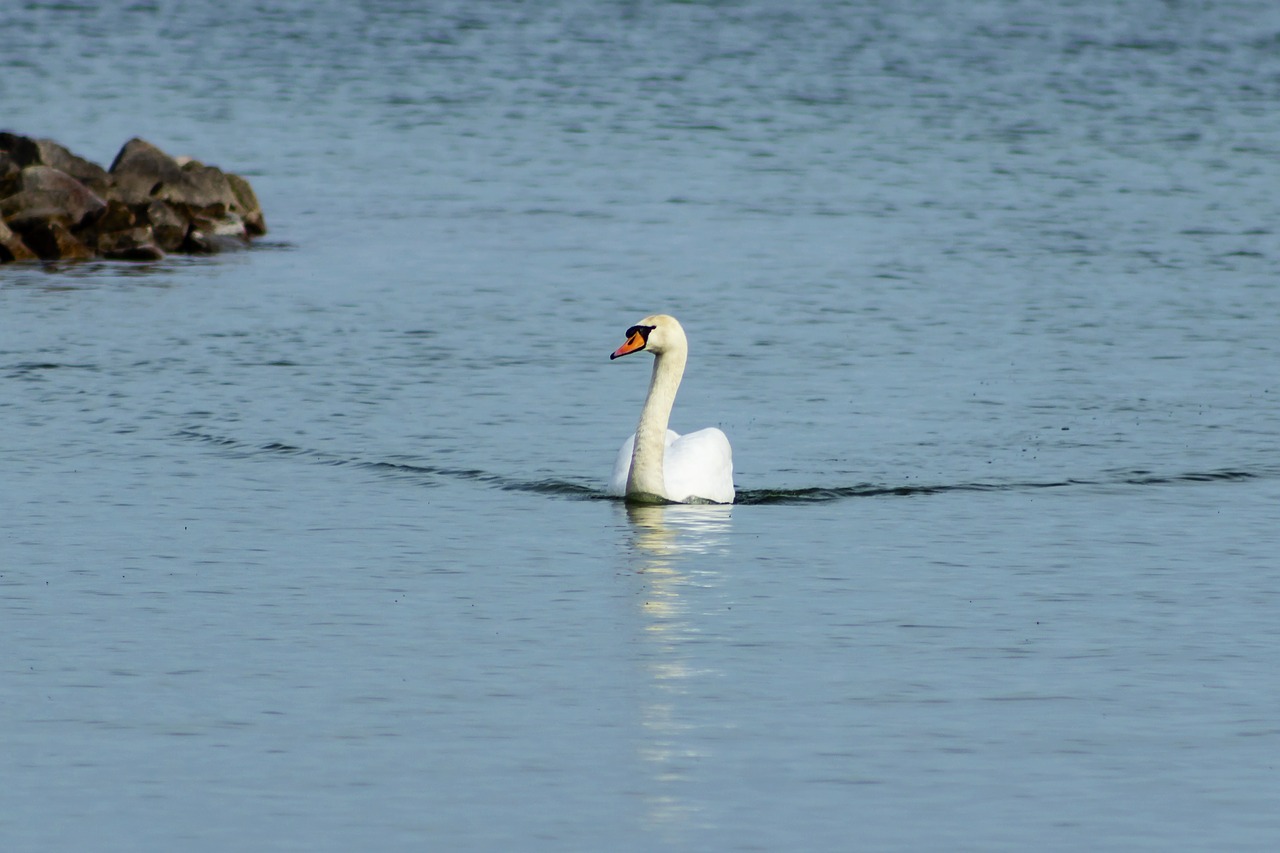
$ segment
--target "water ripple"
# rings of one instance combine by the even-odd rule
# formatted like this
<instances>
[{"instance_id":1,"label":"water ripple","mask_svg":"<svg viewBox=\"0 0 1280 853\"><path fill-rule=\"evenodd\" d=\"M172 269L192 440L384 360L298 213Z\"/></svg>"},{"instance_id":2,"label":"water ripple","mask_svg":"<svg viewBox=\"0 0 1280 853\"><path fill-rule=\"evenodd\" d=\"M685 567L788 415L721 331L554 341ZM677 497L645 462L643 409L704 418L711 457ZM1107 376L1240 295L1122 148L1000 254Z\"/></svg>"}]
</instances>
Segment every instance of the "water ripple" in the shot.
<instances>
[{"instance_id":1,"label":"water ripple","mask_svg":"<svg viewBox=\"0 0 1280 853\"><path fill-rule=\"evenodd\" d=\"M1048 480L970 482L928 485L892 485L868 483L846 486L818 486L783 489L739 489L735 503L741 505L768 505L826 503L858 498L897 497L921 497L961 492L1009 492L1090 487L1156 486L1250 481L1280 477L1280 465L1247 470L1235 468L1163 474L1140 468L1108 471L1097 476ZM367 460L275 442L257 445L190 429L178 431L177 437L206 443L245 457L256 455L283 455L303 458L318 464L355 467L381 474L429 484L441 478L481 483L501 490L527 492L578 500L612 500L617 499L597 486L577 481L550 478L525 480L474 468L426 465L415 463Z\"/></svg>"}]
</instances>

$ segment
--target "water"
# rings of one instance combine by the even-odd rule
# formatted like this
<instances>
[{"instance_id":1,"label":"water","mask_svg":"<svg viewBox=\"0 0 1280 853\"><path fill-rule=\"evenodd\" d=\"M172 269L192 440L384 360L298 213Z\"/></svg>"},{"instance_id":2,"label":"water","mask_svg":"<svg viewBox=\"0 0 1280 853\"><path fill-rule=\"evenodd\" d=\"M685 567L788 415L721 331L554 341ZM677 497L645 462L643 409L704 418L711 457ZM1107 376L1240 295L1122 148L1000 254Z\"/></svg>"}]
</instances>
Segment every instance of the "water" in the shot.
<instances>
[{"instance_id":1,"label":"water","mask_svg":"<svg viewBox=\"0 0 1280 853\"><path fill-rule=\"evenodd\" d=\"M253 251L139 267L0 268L0 445L4 475L0 560L0 844L7 850L282 850L1273 849L1280 839L1277 406L1280 11L1266 3L687 3L560 3L24 4L0 34L2 123L106 163L131 135L250 176L273 230ZM600 495L618 444L635 426L648 365L607 359L627 325L657 309L680 316L694 348L672 426L721 426L735 444L739 506L629 509Z\"/></svg>"}]
</instances>

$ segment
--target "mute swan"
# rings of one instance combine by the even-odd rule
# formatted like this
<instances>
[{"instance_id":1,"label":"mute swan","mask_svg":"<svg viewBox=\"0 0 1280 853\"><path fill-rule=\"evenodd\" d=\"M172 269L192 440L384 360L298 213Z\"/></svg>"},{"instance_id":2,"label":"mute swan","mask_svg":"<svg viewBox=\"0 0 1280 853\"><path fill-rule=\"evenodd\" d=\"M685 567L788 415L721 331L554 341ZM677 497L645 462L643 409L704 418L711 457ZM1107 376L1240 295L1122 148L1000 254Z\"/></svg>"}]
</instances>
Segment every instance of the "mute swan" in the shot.
<instances>
[{"instance_id":1,"label":"mute swan","mask_svg":"<svg viewBox=\"0 0 1280 853\"><path fill-rule=\"evenodd\" d=\"M655 358L649 389L636 432L620 448L608 489L610 494L640 501L700 502L733 503L735 496L732 469L732 451L726 435L718 428L707 428L682 436L667 428L670 414L687 360L687 340L683 328L673 316L659 314L646 317L627 330L625 342L610 356L611 360L642 350L650 351Z\"/></svg>"}]
</instances>

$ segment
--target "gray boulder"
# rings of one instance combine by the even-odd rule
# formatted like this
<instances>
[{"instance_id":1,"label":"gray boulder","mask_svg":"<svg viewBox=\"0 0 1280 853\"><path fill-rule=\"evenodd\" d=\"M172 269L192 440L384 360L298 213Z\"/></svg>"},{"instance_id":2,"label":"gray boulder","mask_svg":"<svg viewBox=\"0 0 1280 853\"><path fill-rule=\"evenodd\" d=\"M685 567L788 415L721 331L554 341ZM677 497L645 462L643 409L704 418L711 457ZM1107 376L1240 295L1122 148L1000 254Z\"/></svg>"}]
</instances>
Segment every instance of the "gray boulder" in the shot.
<instances>
[{"instance_id":1,"label":"gray boulder","mask_svg":"<svg viewBox=\"0 0 1280 853\"><path fill-rule=\"evenodd\" d=\"M16 230L24 230L24 224L33 221L58 221L66 228L76 228L94 221L106 211L107 203L72 176L52 167L43 165L31 165L21 170L14 183L17 190L0 201L0 216Z\"/></svg>"},{"instance_id":2,"label":"gray boulder","mask_svg":"<svg viewBox=\"0 0 1280 853\"><path fill-rule=\"evenodd\" d=\"M54 168L71 176L101 197L106 195L109 179L105 169L74 154L64 147L49 139L35 139L21 136L8 132L0 132L0 150L6 150L19 167L42 165Z\"/></svg>"}]
</instances>

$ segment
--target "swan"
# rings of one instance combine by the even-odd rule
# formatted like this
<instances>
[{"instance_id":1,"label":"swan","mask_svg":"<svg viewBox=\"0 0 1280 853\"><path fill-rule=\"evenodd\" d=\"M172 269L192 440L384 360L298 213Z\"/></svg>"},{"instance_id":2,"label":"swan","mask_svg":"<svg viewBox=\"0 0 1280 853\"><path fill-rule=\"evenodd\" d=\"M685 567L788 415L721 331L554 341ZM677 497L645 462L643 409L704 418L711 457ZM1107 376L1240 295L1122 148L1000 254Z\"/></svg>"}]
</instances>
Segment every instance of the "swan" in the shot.
<instances>
[{"instance_id":1,"label":"swan","mask_svg":"<svg viewBox=\"0 0 1280 853\"><path fill-rule=\"evenodd\" d=\"M735 497L732 466L732 451L728 439L719 428L707 428L681 436L668 428L669 417L687 360L687 338L679 322L669 315L658 314L646 317L626 331L626 341L610 355L611 360L643 350L654 354L654 365L648 392L636 431L620 448L608 489L609 494L635 501L688 503L695 502L732 503Z\"/></svg>"}]
</instances>

